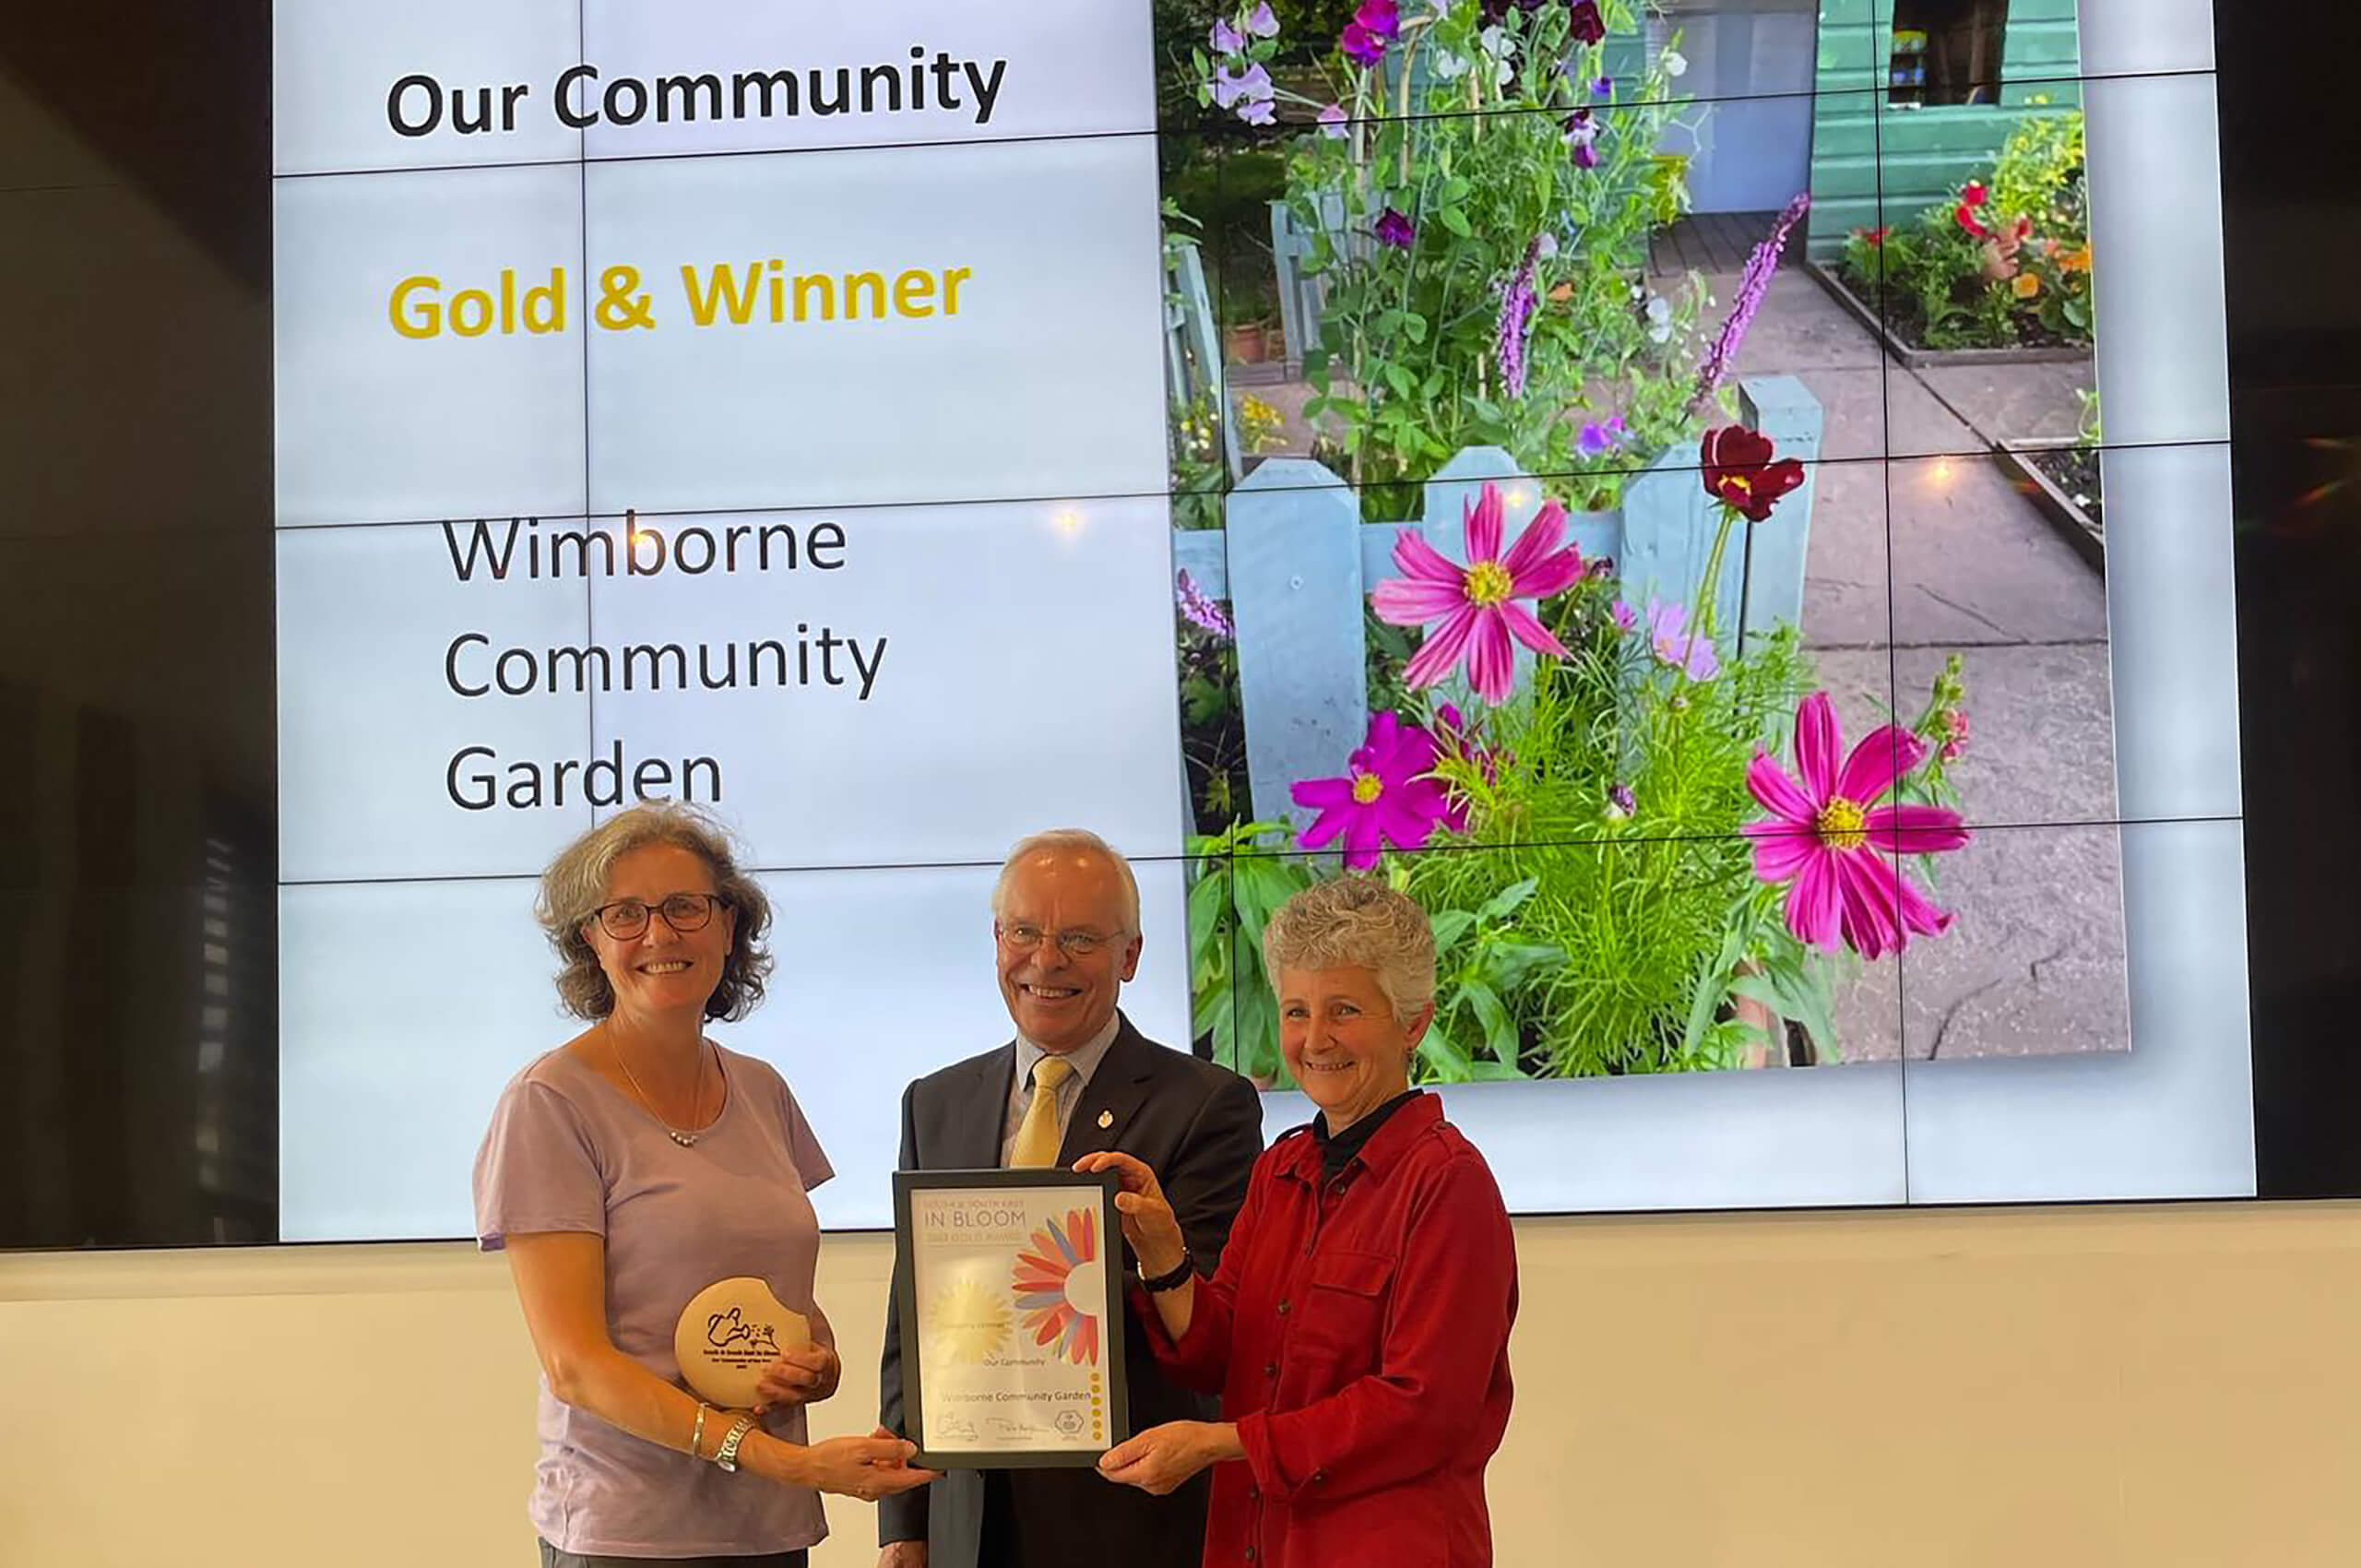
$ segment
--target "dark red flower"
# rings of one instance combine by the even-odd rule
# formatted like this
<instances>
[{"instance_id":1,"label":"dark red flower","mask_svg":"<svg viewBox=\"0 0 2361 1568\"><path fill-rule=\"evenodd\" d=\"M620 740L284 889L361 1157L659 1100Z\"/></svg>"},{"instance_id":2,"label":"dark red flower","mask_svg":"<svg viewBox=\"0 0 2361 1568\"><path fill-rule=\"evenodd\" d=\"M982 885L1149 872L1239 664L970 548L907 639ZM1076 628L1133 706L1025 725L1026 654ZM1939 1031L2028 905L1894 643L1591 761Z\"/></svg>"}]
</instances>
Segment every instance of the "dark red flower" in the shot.
<instances>
[{"instance_id":1,"label":"dark red flower","mask_svg":"<svg viewBox=\"0 0 2361 1568\"><path fill-rule=\"evenodd\" d=\"M1778 500L1802 484L1806 476L1802 462L1794 458L1775 459L1775 444L1769 438L1738 424L1708 431L1702 443L1703 487L1710 496L1739 512L1751 522L1766 521Z\"/></svg>"},{"instance_id":2,"label":"dark red flower","mask_svg":"<svg viewBox=\"0 0 2361 1568\"><path fill-rule=\"evenodd\" d=\"M1606 38L1606 29L1596 0L1577 0L1570 8L1570 25L1572 36L1583 44L1596 44Z\"/></svg>"},{"instance_id":3,"label":"dark red flower","mask_svg":"<svg viewBox=\"0 0 2361 1568\"><path fill-rule=\"evenodd\" d=\"M1881 226L1872 229L1860 229L1855 231L1856 235L1873 247L1881 247L1891 231L1891 226Z\"/></svg>"}]
</instances>

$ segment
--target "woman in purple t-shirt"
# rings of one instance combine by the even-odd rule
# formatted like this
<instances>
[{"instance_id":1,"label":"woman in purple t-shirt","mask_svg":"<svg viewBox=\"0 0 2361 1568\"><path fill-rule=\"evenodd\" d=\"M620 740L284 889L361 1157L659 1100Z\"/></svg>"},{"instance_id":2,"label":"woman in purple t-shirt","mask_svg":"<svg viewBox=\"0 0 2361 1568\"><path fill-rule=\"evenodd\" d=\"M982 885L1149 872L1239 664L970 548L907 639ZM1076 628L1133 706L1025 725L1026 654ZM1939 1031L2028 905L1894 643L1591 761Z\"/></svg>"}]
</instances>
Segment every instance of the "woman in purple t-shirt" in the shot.
<instances>
[{"instance_id":1,"label":"woman in purple t-shirt","mask_svg":"<svg viewBox=\"0 0 2361 1568\"><path fill-rule=\"evenodd\" d=\"M707 1040L704 1022L742 1018L762 997L769 903L713 822L685 806L655 802L618 814L569 846L544 873L537 912L564 964L556 983L564 1006L591 1026L526 1068L505 1087L477 1159L474 1184L480 1244L505 1252L543 1372L539 1417L540 1456L531 1508L546 1568L664 1560L798 1568L826 1530L819 1491L874 1499L934 1479L906 1465L913 1445L884 1432L807 1444L803 1407L834 1394L840 1370L830 1326L812 1297L820 1231L807 1193L833 1173L791 1094L775 1068ZM747 1275L810 1320L815 1344L768 1367L754 1411L716 1410L682 1388L672 1346L680 1312L706 1285Z\"/></svg>"}]
</instances>

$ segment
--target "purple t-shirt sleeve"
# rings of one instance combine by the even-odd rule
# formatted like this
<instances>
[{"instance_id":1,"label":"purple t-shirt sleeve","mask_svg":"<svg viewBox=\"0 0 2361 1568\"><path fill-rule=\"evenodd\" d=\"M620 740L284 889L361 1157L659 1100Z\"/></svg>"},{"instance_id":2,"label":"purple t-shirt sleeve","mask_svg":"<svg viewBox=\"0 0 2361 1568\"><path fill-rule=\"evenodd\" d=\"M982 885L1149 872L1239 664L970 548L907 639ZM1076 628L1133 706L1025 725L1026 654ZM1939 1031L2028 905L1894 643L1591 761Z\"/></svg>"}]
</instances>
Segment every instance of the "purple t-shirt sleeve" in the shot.
<instances>
[{"instance_id":1,"label":"purple t-shirt sleeve","mask_svg":"<svg viewBox=\"0 0 2361 1568\"><path fill-rule=\"evenodd\" d=\"M827 1182L836 1172L782 1076L776 1080L782 1105L781 1110L793 1162L807 1193Z\"/></svg>"},{"instance_id":2,"label":"purple t-shirt sleeve","mask_svg":"<svg viewBox=\"0 0 2361 1568\"><path fill-rule=\"evenodd\" d=\"M473 1182L476 1224L481 1250L499 1251L510 1234L552 1231L590 1232L604 1236L607 1230L606 1184L587 1123L578 1109L559 1090L530 1076L520 1076L503 1093L478 1156Z\"/></svg>"}]
</instances>

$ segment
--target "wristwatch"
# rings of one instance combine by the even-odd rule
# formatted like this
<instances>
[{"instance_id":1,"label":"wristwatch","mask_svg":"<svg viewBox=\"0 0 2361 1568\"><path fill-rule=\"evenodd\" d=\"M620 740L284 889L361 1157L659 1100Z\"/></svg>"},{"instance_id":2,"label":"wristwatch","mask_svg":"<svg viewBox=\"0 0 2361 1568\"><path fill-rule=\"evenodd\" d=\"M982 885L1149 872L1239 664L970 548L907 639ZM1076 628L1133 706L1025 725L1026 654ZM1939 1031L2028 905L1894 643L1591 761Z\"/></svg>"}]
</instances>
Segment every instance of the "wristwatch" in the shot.
<instances>
[{"instance_id":1,"label":"wristwatch","mask_svg":"<svg viewBox=\"0 0 2361 1568\"><path fill-rule=\"evenodd\" d=\"M1141 1281L1145 1289L1151 1293L1161 1293L1177 1289L1193 1276L1193 1256L1185 1247L1182 1258L1175 1267L1166 1274L1151 1277L1145 1273L1144 1264L1138 1265Z\"/></svg>"},{"instance_id":2,"label":"wristwatch","mask_svg":"<svg viewBox=\"0 0 2361 1568\"><path fill-rule=\"evenodd\" d=\"M743 1439L755 1423L753 1415L741 1415L723 1440L711 1461L725 1471L734 1472L738 1469L737 1455Z\"/></svg>"}]
</instances>

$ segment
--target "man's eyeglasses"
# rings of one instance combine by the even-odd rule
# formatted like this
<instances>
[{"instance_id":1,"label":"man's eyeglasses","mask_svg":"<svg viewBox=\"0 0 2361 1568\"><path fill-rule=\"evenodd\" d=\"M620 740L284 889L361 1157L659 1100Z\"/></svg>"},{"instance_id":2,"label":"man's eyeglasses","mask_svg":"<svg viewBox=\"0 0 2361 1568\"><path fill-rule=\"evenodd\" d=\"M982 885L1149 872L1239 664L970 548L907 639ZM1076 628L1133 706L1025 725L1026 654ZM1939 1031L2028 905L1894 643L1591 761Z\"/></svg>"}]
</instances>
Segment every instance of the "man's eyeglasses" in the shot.
<instances>
[{"instance_id":1,"label":"man's eyeglasses","mask_svg":"<svg viewBox=\"0 0 2361 1568\"><path fill-rule=\"evenodd\" d=\"M1104 933L1085 930L1051 932L1029 923L1018 922L1005 925L995 922L995 931L1001 944L1014 953L1034 952L1046 941L1053 942L1063 954L1071 958L1084 958L1128 935L1125 932Z\"/></svg>"},{"instance_id":2,"label":"man's eyeglasses","mask_svg":"<svg viewBox=\"0 0 2361 1568\"><path fill-rule=\"evenodd\" d=\"M703 929L711 921L715 910L727 903L718 895L683 892L668 896L654 907L638 899L621 900L599 907L592 912L603 931L614 940L630 940L646 932L651 915L659 916L675 933L684 934Z\"/></svg>"}]
</instances>

